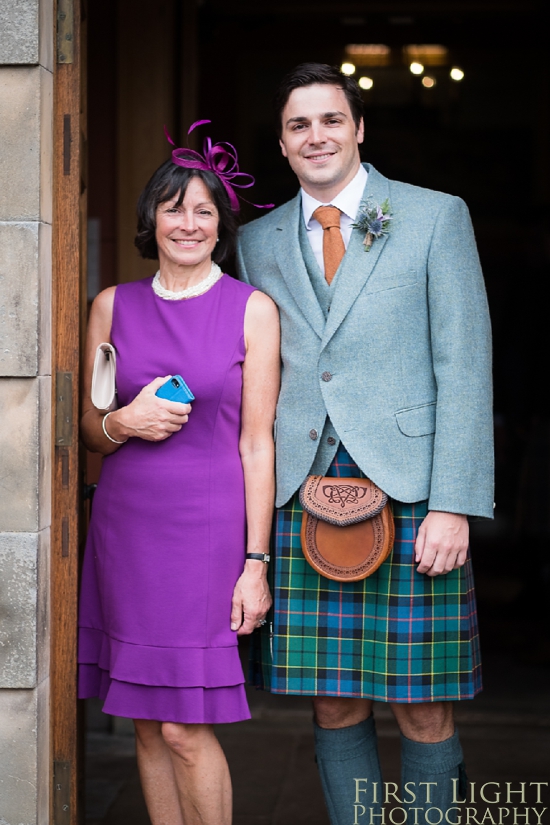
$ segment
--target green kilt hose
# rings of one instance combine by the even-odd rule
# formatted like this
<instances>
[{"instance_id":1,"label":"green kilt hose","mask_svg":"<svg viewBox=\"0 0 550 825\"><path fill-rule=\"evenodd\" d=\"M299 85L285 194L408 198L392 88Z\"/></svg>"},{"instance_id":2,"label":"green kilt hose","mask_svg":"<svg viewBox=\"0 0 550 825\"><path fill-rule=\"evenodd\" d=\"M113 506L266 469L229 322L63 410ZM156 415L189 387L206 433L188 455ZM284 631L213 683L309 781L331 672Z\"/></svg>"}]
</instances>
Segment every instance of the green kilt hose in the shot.
<instances>
[{"instance_id":1,"label":"green kilt hose","mask_svg":"<svg viewBox=\"0 0 550 825\"><path fill-rule=\"evenodd\" d=\"M274 693L368 698L385 702L414 703L471 699L481 690L481 669L476 608L470 554L464 566L445 575L431 577L416 572L414 545L419 527L427 512L427 502L408 504L392 501L396 541L392 553L374 574L361 581L342 583L324 578L311 568L302 554L300 537L302 509L296 493L286 506L277 511L275 515L270 583L274 597L274 604L266 625L253 636L251 674L253 683ZM327 475L335 477L365 477L341 445Z\"/></svg>"}]
</instances>

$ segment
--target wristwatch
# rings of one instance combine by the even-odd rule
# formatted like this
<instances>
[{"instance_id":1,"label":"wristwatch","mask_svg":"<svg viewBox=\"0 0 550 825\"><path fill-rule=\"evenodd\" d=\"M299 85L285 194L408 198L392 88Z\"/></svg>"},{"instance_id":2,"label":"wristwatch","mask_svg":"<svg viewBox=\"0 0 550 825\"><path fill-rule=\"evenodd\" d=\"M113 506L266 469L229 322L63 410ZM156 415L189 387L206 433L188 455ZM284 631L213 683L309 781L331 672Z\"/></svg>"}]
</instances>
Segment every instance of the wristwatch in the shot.
<instances>
[{"instance_id":1,"label":"wristwatch","mask_svg":"<svg viewBox=\"0 0 550 825\"><path fill-rule=\"evenodd\" d=\"M262 561L264 564L268 564L270 561L270 555L265 553L246 553L246 560L250 560L249 559Z\"/></svg>"}]
</instances>

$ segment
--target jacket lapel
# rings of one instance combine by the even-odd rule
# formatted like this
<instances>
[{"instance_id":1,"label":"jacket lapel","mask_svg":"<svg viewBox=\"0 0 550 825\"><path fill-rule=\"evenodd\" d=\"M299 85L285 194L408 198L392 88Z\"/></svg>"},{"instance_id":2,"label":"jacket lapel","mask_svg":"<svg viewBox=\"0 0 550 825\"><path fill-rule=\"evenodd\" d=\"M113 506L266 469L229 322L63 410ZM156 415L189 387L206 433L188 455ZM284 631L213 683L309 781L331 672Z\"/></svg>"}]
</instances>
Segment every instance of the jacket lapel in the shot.
<instances>
[{"instance_id":1,"label":"jacket lapel","mask_svg":"<svg viewBox=\"0 0 550 825\"><path fill-rule=\"evenodd\" d=\"M388 239L388 235L375 239L368 253L363 245L364 233L354 228L334 286L335 290L333 299L322 339L322 348L326 345L335 333L370 277ZM376 204L381 204L390 195L389 180L376 171L372 166L368 166L368 178L362 200L369 198Z\"/></svg>"},{"instance_id":2,"label":"jacket lapel","mask_svg":"<svg viewBox=\"0 0 550 825\"><path fill-rule=\"evenodd\" d=\"M299 221L302 220L301 199L299 193L296 198L289 202L288 207L276 228L275 245L275 256L282 275L297 305L318 336L322 339L325 322L322 311L312 286L301 252L299 236Z\"/></svg>"}]
</instances>

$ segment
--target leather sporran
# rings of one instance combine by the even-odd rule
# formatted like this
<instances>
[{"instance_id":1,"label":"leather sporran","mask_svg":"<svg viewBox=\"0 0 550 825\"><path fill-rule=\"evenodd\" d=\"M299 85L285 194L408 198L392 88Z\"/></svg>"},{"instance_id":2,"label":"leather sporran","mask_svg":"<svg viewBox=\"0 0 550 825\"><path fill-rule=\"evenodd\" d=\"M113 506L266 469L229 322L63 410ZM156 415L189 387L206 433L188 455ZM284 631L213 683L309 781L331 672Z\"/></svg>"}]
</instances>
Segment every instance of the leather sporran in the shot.
<instances>
[{"instance_id":1,"label":"leather sporran","mask_svg":"<svg viewBox=\"0 0 550 825\"><path fill-rule=\"evenodd\" d=\"M394 541L394 526L393 517L387 495L370 480L361 478L338 478L313 475L307 477L300 489L299 497L303 510L301 537L302 550L307 561L320 575L338 581L358 581L374 573L390 554Z\"/></svg>"}]
</instances>

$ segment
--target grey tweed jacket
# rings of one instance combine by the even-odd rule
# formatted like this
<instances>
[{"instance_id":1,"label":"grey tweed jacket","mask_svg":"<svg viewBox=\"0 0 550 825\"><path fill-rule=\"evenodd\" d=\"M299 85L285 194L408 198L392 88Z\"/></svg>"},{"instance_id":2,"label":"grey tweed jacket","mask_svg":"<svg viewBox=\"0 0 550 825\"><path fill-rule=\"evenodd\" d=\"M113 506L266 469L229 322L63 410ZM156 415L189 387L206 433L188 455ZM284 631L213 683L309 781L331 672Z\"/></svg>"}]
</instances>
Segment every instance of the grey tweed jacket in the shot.
<instances>
[{"instance_id":1,"label":"grey tweed jacket","mask_svg":"<svg viewBox=\"0 0 550 825\"><path fill-rule=\"evenodd\" d=\"M242 279L271 296L280 309L282 340L282 382L276 424L277 507L286 503L309 473L319 443L311 438L322 431L327 413L346 449L364 473L393 498L406 503L428 499L430 509L488 517L493 515L493 469L490 323L483 280L468 210L460 198L389 180L366 163L369 176L364 196L380 204L388 197L394 217L389 235L376 240L366 253L361 233L354 229L334 284L334 295L326 322L311 284L300 250L299 223L302 219L300 196L241 229L237 258Z\"/></svg>"}]
</instances>

